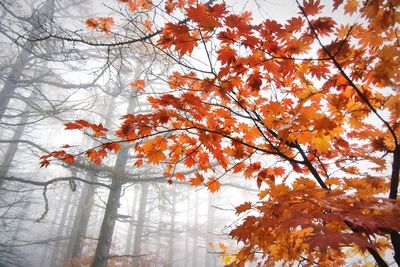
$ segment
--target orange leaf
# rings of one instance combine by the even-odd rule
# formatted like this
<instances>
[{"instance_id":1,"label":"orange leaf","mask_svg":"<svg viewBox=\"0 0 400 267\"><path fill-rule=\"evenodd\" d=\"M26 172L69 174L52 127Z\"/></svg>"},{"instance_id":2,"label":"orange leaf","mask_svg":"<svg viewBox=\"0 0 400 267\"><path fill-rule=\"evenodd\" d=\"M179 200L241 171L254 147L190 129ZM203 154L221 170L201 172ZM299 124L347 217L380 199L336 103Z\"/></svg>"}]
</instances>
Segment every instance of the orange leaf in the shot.
<instances>
[{"instance_id":1,"label":"orange leaf","mask_svg":"<svg viewBox=\"0 0 400 267\"><path fill-rule=\"evenodd\" d=\"M207 183L208 189L209 191L213 193L219 190L221 185L219 181L217 179L213 178L209 178Z\"/></svg>"},{"instance_id":2,"label":"orange leaf","mask_svg":"<svg viewBox=\"0 0 400 267\"><path fill-rule=\"evenodd\" d=\"M285 169L282 167L275 167L274 170L274 174L278 176L281 176L285 174Z\"/></svg>"},{"instance_id":3,"label":"orange leaf","mask_svg":"<svg viewBox=\"0 0 400 267\"><path fill-rule=\"evenodd\" d=\"M191 185L196 186L198 186L202 184L204 180L204 178L200 173L196 172L195 175L196 177L195 178L191 178L190 181Z\"/></svg>"},{"instance_id":4,"label":"orange leaf","mask_svg":"<svg viewBox=\"0 0 400 267\"><path fill-rule=\"evenodd\" d=\"M68 154L66 153L64 157L65 158L62 158L63 161L70 165L74 164L75 160L73 155L72 154Z\"/></svg>"},{"instance_id":5,"label":"orange leaf","mask_svg":"<svg viewBox=\"0 0 400 267\"><path fill-rule=\"evenodd\" d=\"M153 24L151 20L145 19L143 23L143 25L145 28L147 32L151 32L153 27Z\"/></svg>"},{"instance_id":6,"label":"orange leaf","mask_svg":"<svg viewBox=\"0 0 400 267\"><path fill-rule=\"evenodd\" d=\"M184 25L170 23L166 23L164 27L160 38L157 43L162 49L170 48L173 44L181 57L186 53L191 54L195 46L197 46L197 39L193 36L191 34L188 26Z\"/></svg>"},{"instance_id":7,"label":"orange leaf","mask_svg":"<svg viewBox=\"0 0 400 267\"><path fill-rule=\"evenodd\" d=\"M321 17L315 20L311 20L310 22L312 26L320 35L324 36L328 35L332 32L334 27L336 23L335 22L332 18L326 17Z\"/></svg>"},{"instance_id":8,"label":"orange leaf","mask_svg":"<svg viewBox=\"0 0 400 267\"><path fill-rule=\"evenodd\" d=\"M154 149L150 151L149 151L147 155L147 157L150 163L158 163L166 159L166 157L163 152L159 150Z\"/></svg>"},{"instance_id":9,"label":"orange leaf","mask_svg":"<svg viewBox=\"0 0 400 267\"><path fill-rule=\"evenodd\" d=\"M175 175L175 176L178 180L183 181L185 180L185 175L183 173L177 172Z\"/></svg>"},{"instance_id":10,"label":"orange leaf","mask_svg":"<svg viewBox=\"0 0 400 267\"><path fill-rule=\"evenodd\" d=\"M110 151L114 151L114 153L117 153L121 148L121 144L118 142L114 142L116 143L112 143L104 144L103 146Z\"/></svg>"},{"instance_id":11,"label":"orange leaf","mask_svg":"<svg viewBox=\"0 0 400 267\"><path fill-rule=\"evenodd\" d=\"M135 90L143 91L145 87L145 81L141 79L137 80L136 81L131 83L131 85L130 85L132 89L137 89Z\"/></svg>"},{"instance_id":12,"label":"orange leaf","mask_svg":"<svg viewBox=\"0 0 400 267\"><path fill-rule=\"evenodd\" d=\"M323 135L317 135L312 141L312 147L321 153L327 153L331 147L330 142L329 143L330 139L329 136Z\"/></svg>"},{"instance_id":13,"label":"orange leaf","mask_svg":"<svg viewBox=\"0 0 400 267\"><path fill-rule=\"evenodd\" d=\"M97 152L93 149L91 149L87 151L86 154L86 155L90 160L95 161L98 156L97 157Z\"/></svg>"},{"instance_id":14,"label":"orange leaf","mask_svg":"<svg viewBox=\"0 0 400 267\"><path fill-rule=\"evenodd\" d=\"M85 23L86 23L87 27L94 30L95 29L97 28L99 24L97 20L93 18L88 18L90 19L87 19Z\"/></svg>"},{"instance_id":15,"label":"orange leaf","mask_svg":"<svg viewBox=\"0 0 400 267\"><path fill-rule=\"evenodd\" d=\"M236 214L239 214L248 210L252 208L252 204L250 202L246 202L240 205L235 208L236 210Z\"/></svg>"},{"instance_id":16,"label":"orange leaf","mask_svg":"<svg viewBox=\"0 0 400 267\"><path fill-rule=\"evenodd\" d=\"M220 24L217 19L217 18L212 15L210 7L204 4L199 4L195 7L191 7L186 9L187 12L187 16L193 21L197 23L198 23L199 27L207 31L211 31L215 28L219 26L220 26Z\"/></svg>"},{"instance_id":17,"label":"orange leaf","mask_svg":"<svg viewBox=\"0 0 400 267\"><path fill-rule=\"evenodd\" d=\"M345 4L344 8L345 12L345 14L349 14L351 15L357 11L358 9L359 4L358 0L347 0L349 1Z\"/></svg>"}]
</instances>

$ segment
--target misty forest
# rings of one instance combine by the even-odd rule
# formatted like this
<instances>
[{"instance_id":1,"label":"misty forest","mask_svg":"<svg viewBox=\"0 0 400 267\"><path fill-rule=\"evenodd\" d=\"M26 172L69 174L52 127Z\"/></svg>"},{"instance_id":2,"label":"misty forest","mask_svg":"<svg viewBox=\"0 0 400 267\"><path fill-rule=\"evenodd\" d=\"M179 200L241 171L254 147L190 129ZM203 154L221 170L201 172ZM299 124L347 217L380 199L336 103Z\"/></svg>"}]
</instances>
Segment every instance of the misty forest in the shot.
<instances>
[{"instance_id":1,"label":"misty forest","mask_svg":"<svg viewBox=\"0 0 400 267\"><path fill-rule=\"evenodd\" d=\"M0 0L0 266L64 267L149 266L171 267L264 266L400 266L400 203L398 199L400 158L400 0L246 0L103 0Z\"/></svg>"}]
</instances>

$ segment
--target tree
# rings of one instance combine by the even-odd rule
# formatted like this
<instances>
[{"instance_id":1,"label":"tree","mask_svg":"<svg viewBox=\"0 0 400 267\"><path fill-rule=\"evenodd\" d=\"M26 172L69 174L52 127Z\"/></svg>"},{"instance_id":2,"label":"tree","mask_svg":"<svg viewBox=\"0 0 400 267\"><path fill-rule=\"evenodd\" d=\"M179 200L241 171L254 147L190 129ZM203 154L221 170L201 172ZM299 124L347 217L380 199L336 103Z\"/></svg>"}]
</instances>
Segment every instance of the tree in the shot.
<instances>
[{"instance_id":1,"label":"tree","mask_svg":"<svg viewBox=\"0 0 400 267\"><path fill-rule=\"evenodd\" d=\"M167 20L160 30L143 39L178 63L181 68L168 75L167 82L172 92L151 96L147 99L156 111L148 114L127 114L115 135L121 139L111 142L104 137L104 144L96 149L105 151L110 144L121 142L131 144L137 153L136 166L145 162L164 165L168 182L185 180L196 186L205 186L212 192L218 191L229 173L242 174L244 179L254 179L259 188L259 201L254 203L246 202L236 208L238 214L248 214L230 235L242 244L240 250L226 263L235 266L243 266L245 262L256 260L267 265L280 261L289 264L296 262L326 266L344 265L351 255L361 255L368 252L379 266L388 266L388 252L400 265L400 210L398 196L400 160L400 141L399 48L398 25L400 17L398 1L378 1L337 0L325 7L317 0L298 2L299 14L283 23L270 19L259 22L254 21L250 12L236 14L224 3L167 0L163 12ZM134 13L160 8L149 1L122 0ZM100 137L108 133L88 122L78 121L68 125L69 129L91 129ZM87 21L88 26L110 34L109 20L92 18ZM200 168L193 178L185 177L180 170L195 167ZM67 151L43 157L43 165L47 164L50 156L66 160ZM140 90L145 90L141 79L132 84ZM344 16L348 24L341 24L335 17ZM149 38L157 35L158 40L154 42ZM332 16L324 16L324 12L332 12ZM213 159L219 164L211 165Z\"/></svg>"}]
</instances>

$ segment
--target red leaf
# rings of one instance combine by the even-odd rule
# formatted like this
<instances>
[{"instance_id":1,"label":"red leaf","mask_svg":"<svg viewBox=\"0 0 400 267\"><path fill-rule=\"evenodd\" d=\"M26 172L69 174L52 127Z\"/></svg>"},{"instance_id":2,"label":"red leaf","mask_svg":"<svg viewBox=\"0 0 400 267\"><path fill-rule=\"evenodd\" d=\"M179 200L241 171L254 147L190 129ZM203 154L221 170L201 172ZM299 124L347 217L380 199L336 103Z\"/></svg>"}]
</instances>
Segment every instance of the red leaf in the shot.
<instances>
[{"instance_id":1,"label":"red leaf","mask_svg":"<svg viewBox=\"0 0 400 267\"><path fill-rule=\"evenodd\" d=\"M320 0L315 0L317 1L311 0L308 1L304 0L303 3L303 9L306 14L310 16L316 15L322 11L323 6L320 5Z\"/></svg>"},{"instance_id":2,"label":"red leaf","mask_svg":"<svg viewBox=\"0 0 400 267\"><path fill-rule=\"evenodd\" d=\"M72 154L68 154L66 153L64 157L62 159L63 161L70 165L74 164L75 160L73 155Z\"/></svg>"},{"instance_id":3,"label":"red leaf","mask_svg":"<svg viewBox=\"0 0 400 267\"><path fill-rule=\"evenodd\" d=\"M222 63L220 64L225 64L229 65L230 63L235 61L237 54L236 55L236 50L232 49L230 46L226 45L221 48L221 49L217 51L218 56L217 59Z\"/></svg>"},{"instance_id":4,"label":"red leaf","mask_svg":"<svg viewBox=\"0 0 400 267\"><path fill-rule=\"evenodd\" d=\"M259 91L261 87L262 83L261 76L259 72L260 71L254 71L249 77L247 81L249 86L251 87L252 91Z\"/></svg>"},{"instance_id":5,"label":"red leaf","mask_svg":"<svg viewBox=\"0 0 400 267\"><path fill-rule=\"evenodd\" d=\"M334 0L333 7L333 11L337 10L337 9L343 2L343 0Z\"/></svg>"}]
</instances>

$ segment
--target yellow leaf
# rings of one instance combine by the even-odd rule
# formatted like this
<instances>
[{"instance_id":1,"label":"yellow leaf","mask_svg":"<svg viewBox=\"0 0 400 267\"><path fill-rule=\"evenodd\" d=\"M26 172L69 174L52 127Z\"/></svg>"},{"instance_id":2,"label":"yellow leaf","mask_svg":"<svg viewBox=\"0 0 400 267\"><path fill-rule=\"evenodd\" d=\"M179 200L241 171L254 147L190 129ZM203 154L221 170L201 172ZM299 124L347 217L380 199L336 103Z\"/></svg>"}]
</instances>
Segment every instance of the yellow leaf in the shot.
<instances>
[{"instance_id":1,"label":"yellow leaf","mask_svg":"<svg viewBox=\"0 0 400 267\"><path fill-rule=\"evenodd\" d=\"M311 145L313 146L311 147L321 153L327 153L331 147L330 142L329 143L330 139L329 136L323 135L317 135L312 141Z\"/></svg>"}]
</instances>

